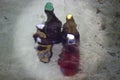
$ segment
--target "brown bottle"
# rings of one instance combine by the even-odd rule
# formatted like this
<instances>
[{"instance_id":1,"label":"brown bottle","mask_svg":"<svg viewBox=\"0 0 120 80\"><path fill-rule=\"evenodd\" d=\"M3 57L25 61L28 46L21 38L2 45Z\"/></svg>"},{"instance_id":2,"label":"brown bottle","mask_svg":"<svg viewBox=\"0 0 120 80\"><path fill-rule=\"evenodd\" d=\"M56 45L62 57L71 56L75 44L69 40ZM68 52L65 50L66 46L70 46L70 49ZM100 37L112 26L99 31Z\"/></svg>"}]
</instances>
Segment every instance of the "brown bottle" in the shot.
<instances>
[{"instance_id":1,"label":"brown bottle","mask_svg":"<svg viewBox=\"0 0 120 80\"><path fill-rule=\"evenodd\" d=\"M73 34L75 37L76 42L79 43L79 40L80 36L78 31L76 27L77 27L77 24L75 22L72 14L68 14L66 17L66 22L63 26L62 35L63 40L62 41L63 45L64 44L68 43L66 42L67 38L66 39L67 34Z\"/></svg>"}]
</instances>

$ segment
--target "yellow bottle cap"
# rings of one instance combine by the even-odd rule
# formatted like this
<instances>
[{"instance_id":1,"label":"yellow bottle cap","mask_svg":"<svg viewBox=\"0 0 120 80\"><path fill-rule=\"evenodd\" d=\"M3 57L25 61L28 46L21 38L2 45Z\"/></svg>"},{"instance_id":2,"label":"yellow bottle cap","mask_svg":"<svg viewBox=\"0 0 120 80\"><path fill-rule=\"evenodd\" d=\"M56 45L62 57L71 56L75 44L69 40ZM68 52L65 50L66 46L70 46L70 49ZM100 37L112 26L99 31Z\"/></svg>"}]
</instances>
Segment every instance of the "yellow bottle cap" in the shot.
<instances>
[{"instance_id":1,"label":"yellow bottle cap","mask_svg":"<svg viewBox=\"0 0 120 80\"><path fill-rule=\"evenodd\" d=\"M69 20L74 16L72 14L68 14L67 16L67 20Z\"/></svg>"}]
</instances>

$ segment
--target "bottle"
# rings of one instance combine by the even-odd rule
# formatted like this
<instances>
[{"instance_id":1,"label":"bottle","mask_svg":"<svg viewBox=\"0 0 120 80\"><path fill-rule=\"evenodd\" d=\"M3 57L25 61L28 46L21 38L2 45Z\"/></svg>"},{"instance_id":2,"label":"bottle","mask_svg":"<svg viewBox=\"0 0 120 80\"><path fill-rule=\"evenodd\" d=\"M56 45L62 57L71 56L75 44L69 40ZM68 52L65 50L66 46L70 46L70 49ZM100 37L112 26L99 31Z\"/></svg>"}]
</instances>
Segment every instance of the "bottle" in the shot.
<instances>
[{"instance_id":1,"label":"bottle","mask_svg":"<svg viewBox=\"0 0 120 80\"><path fill-rule=\"evenodd\" d=\"M55 44L60 42L61 40L61 29L62 23L61 22L56 16L54 12L54 8L52 3L51 2L47 2L45 6L45 10L44 10L46 14L47 17L47 21L46 19L45 24L44 31L47 37L46 39L42 39L42 44Z\"/></svg>"},{"instance_id":2,"label":"bottle","mask_svg":"<svg viewBox=\"0 0 120 80\"><path fill-rule=\"evenodd\" d=\"M79 42L80 35L77 29L77 24L76 24L72 14L68 14L66 17L66 22L63 26L62 35L62 41L63 45L67 43L67 39L66 38L67 34L73 34L75 36L75 40L78 44Z\"/></svg>"},{"instance_id":3,"label":"bottle","mask_svg":"<svg viewBox=\"0 0 120 80\"><path fill-rule=\"evenodd\" d=\"M46 3L45 8L45 12L47 16L47 21L46 19L45 23L43 23L36 25L37 31L33 36L33 37L35 41L36 42L38 43L37 48L35 45L35 49L36 48L38 52L38 56L41 62L48 63L49 63L52 56L52 48L53 44L59 42L58 39L59 41L61 30L61 20L60 22L56 16L55 17L53 5L51 2L47 2L49 3ZM44 19L43 17L41 20L41 23Z\"/></svg>"}]
</instances>

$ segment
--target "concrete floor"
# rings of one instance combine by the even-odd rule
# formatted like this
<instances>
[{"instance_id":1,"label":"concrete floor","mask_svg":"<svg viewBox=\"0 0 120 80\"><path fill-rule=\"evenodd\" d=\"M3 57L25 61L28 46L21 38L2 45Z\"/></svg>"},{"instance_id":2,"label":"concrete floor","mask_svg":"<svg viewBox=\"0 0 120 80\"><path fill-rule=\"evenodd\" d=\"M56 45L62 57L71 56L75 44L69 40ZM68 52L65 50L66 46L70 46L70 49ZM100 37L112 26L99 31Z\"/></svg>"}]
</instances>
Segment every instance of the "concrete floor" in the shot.
<instances>
[{"instance_id":1,"label":"concrete floor","mask_svg":"<svg viewBox=\"0 0 120 80\"><path fill-rule=\"evenodd\" d=\"M120 78L120 8L119 10L120 4L120 0L60 0L62 1L54 0L0 0L0 80L119 80ZM65 17L68 13L72 13L78 26L79 27L77 27L80 33L81 37L80 53L81 59L81 64L80 68L83 70L78 72L78 74L72 77L64 77L61 72L58 65L57 64L58 55L59 55L62 47L61 44L55 45L54 45L53 49L53 53L54 53L50 63L46 64L40 62L34 49L34 42L32 36L32 35L36 30L35 25L45 20L46 16L44 12L44 6L47 1L48 3L48 1L52 2L54 4L56 17L57 16L64 24L65 22Z\"/></svg>"}]
</instances>

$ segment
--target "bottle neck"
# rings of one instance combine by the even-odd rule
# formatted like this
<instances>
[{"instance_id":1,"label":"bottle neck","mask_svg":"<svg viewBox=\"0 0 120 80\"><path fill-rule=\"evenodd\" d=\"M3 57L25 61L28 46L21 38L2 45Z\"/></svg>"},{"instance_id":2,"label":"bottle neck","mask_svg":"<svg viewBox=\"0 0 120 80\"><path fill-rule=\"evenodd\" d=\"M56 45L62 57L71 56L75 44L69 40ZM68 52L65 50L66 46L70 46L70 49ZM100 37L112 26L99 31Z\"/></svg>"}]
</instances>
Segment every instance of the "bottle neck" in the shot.
<instances>
[{"instance_id":1,"label":"bottle neck","mask_svg":"<svg viewBox=\"0 0 120 80\"><path fill-rule=\"evenodd\" d=\"M48 12L46 13L47 19L46 23L50 22L52 20L58 21L57 17L55 16L54 12Z\"/></svg>"},{"instance_id":2,"label":"bottle neck","mask_svg":"<svg viewBox=\"0 0 120 80\"><path fill-rule=\"evenodd\" d=\"M53 16L52 15L48 13L47 16L47 21L45 22L48 22L52 20Z\"/></svg>"}]
</instances>

